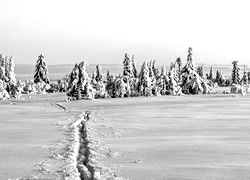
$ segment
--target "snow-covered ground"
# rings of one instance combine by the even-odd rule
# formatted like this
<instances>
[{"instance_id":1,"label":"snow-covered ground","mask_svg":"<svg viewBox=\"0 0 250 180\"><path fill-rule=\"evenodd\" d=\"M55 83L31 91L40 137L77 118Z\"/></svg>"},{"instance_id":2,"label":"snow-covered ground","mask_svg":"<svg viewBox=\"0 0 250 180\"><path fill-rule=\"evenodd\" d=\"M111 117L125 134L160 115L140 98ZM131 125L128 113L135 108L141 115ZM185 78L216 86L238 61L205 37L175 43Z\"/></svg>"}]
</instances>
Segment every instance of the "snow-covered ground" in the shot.
<instances>
[{"instance_id":1,"label":"snow-covered ground","mask_svg":"<svg viewBox=\"0 0 250 180\"><path fill-rule=\"evenodd\" d=\"M34 95L29 99L27 95L25 100L0 101L0 180L15 179L29 179L27 178L35 179L39 179L43 178L48 179L63 179L68 173L65 168L69 168L69 156L67 150L69 143L69 137L66 131L71 123L75 121L75 117L73 113L68 113L61 109L50 104L51 101L61 101L65 99L65 96L59 95Z\"/></svg>"},{"instance_id":2,"label":"snow-covered ground","mask_svg":"<svg viewBox=\"0 0 250 180\"><path fill-rule=\"evenodd\" d=\"M250 96L218 95L205 95L203 96L187 96L175 97L171 96L142 98L111 99L88 101L77 101L64 103L67 107L82 110L82 109L91 111L93 133L98 143L102 145L97 154L99 166L112 169L116 176L126 178L133 180L151 179L153 180L160 179L250 179L250 113L249 109L250 103Z\"/></svg>"},{"instance_id":3,"label":"snow-covered ground","mask_svg":"<svg viewBox=\"0 0 250 180\"><path fill-rule=\"evenodd\" d=\"M77 176L74 159L77 142L74 136L75 131L78 126L75 122L79 121L79 115L90 110L90 118L86 127L88 142L86 147L89 161L89 168L95 170L95 176L104 179L104 177L119 177L132 180L169 179L250 179L250 113L249 109L250 103L250 96L221 95L183 96L176 97L172 96L158 97L110 99L88 101L88 100L65 102L66 96L62 94L49 94L45 95L35 95L24 100L14 101L0 101L0 179L15 179L19 177L26 177L54 179L70 179ZM70 112L65 112L64 107L70 108Z\"/></svg>"}]
</instances>

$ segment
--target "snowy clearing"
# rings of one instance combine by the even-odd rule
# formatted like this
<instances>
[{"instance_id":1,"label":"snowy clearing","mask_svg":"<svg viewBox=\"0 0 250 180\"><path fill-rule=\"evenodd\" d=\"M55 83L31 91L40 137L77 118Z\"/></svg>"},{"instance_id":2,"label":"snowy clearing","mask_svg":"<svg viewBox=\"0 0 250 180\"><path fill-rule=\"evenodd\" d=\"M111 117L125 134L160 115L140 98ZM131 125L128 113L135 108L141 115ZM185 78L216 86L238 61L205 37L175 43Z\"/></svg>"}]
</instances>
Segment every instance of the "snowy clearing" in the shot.
<instances>
[{"instance_id":1,"label":"snowy clearing","mask_svg":"<svg viewBox=\"0 0 250 180\"><path fill-rule=\"evenodd\" d=\"M99 139L105 149L98 152L99 156L98 161L100 166L106 167L115 170L115 176L126 178L133 180L150 179L154 180L159 179L250 179L250 148L249 144L250 140L250 114L249 110L250 100L250 96L218 95L206 95L204 96L188 96L174 97L172 96L160 97L115 99L88 101L77 101L64 103L67 107L77 109L83 109L91 111L93 123L91 128L93 129L95 138Z\"/></svg>"},{"instance_id":2,"label":"snowy clearing","mask_svg":"<svg viewBox=\"0 0 250 180\"><path fill-rule=\"evenodd\" d=\"M183 96L178 97L172 96L159 97L137 98L109 99L88 101L84 100L65 102L66 96L61 94L34 95L24 100L12 101L1 101L0 137L0 179L15 179L20 177L37 179L41 178L50 179L76 179L81 174L76 171L80 167L86 172L95 173L87 176L94 176L98 179L128 179L132 180L153 179L250 179L250 173L250 128L249 113L250 96L223 95ZM83 117L79 115L90 110L90 118L83 130L87 132L87 136L78 133L76 129L84 126L79 124ZM77 154L78 143L77 136L84 137L78 141L82 143L84 139L88 141L87 146L80 146L81 154ZM82 161L87 167L79 166Z\"/></svg>"}]
</instances>

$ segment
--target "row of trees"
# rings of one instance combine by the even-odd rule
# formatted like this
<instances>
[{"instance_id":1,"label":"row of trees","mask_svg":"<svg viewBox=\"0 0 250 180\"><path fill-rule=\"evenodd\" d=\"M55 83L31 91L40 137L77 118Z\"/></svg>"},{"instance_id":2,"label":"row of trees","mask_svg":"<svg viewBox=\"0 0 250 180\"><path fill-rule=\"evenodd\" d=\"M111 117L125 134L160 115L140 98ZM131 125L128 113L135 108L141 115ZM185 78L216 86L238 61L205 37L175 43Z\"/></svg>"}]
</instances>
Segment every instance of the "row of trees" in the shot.
<instances>
[{"instance_id":1,"label":"row of trees","mask_svg":"<svg viewBox=\"0 0 250 180\"><path fill-rule=\"evenodd\" d=\"M250 76L250 72L247 72L245 66L242 78L240 78L240 73L239 75L240 69L238 66L238 61L234 61L232 62L233 66L233 69L230 78L226 78L223 74L222 71L217 70L215 77L213 74L214 70L212 65L208 74L206 74L206 79L210 80L211 81L215 84L215 83L219 86L221 87L226 86L230 86L233 84L240 84L244 85L245 84L249 84ZM197 73L202 77L204 77L203 69L203 65L197 67Z\"/></svg>"},{"instance_id":2,"label":"row of trees","mask_svg":"<svg viewBox=\"0 0 250 180\"><path fill-rule=\"evenodd\" d=\"M192 48L188 49L187 61L184 67L181 58L177 58L175 62L170 64L170 68L168 71L164 65L159 70L156 65L156 61L144 62L139 72L136 67L134 55L130 58L126 53L123 62L123 72L118 75L112 75L108 69L107 76L103 76L101 65L96 66L96 71L90 76L86 71L87 63L83 61L75 66L69 75L58 81L58 85L49 85L48 67L42 54L38 56L35 68L34 80L27 80L26 82L16 81L14 70L15 65L12 55L10 58L0 55L0 99L19 98L21 93L41 93L58 91L63 92L67 92L67 95L73 99L87 99L111 97L111 98L120 97L149 96L169 95L194 94L205 94L211 92L211 88L215 82L220 86L228 86L232 84L248 84L250 79L250 72L247 73L245 68L243 78L240 78L239 71L238 62L234 60L233 64L232 79L227 79L223 76L221 71L216 71L216 77L213 79L213 66L211 66L209 74L204 77L203 67L202 65L195 68L195 64L193 58Z\"/></svg>"},{"instance_id":3,"label":"row of trees","mask_svg":"<svg viewBox=\"0 0 250 180\"><path fill-rule=\"evenodd\" d=\"M84 61L78 64L77 63L69 75L68 82L68 86L69 92L66 94L74 99L87 99L111 97L111 98L120 97L150 96L169 95L181 95L182 93L189 94L205 94L211 92L211 88L210 83L207 79L203 78L196 72L194 60L193 59L192 48L189 48L186 65L182 67L182 62L180 58L177 58L175 62L171 64L169 72L164 65L160 71L156 66L156 61L145 62L142 64L140 72L136 69L134 56L130 59L126 53L123 62L123 72L119 75L113 75L108 71L105 79L103 76L101 66L96 66L96 70L90 77L86 71L87 63Z\"/></svg>"},{"instance_id":4,"label":"row of trees","mask_svg":"<svg viewBox=\"0 0 250 180\"><path fill-rule=\"evenodd\" d=\"M28 80L25 82L21 81L17 81L15 75L15 65L13 56L7 57L9 56L4 57L1 53L0 56L0 99L8 99L10 98L19 99L21 95L21 93L43 93L50 88L49 83L48 73L48 69L46 64L44 60L43 61L44 56L42 55L39 56L36 65L35 70L34 81L32 80Z\"/></svg>"}]
</instances>

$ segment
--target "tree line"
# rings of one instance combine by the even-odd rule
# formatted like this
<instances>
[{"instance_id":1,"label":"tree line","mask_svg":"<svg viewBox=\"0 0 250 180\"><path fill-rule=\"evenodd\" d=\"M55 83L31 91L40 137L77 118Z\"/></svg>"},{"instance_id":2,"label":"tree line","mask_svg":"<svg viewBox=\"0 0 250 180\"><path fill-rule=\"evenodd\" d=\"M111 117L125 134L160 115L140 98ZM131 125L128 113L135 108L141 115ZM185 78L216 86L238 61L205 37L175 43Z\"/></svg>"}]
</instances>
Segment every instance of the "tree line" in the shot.
<instances>
[{"instance_id":1,"label":"tree line","mask_svg":"<svg viewBox=\"0 0 250 180\"><path fill-rule=\"evenodd\" d=\"M8 99L10 98L19 99L22 93L29 94L43 94L47 92L65 92L71 100L80 99L115 98L126 97L175 95L176 96L184 94L207 94L212 93L212 89L216 84L220 86L244 85L248 85L250 78L250 72L248 72L244 69L243 77L241 79L239 73L238 61L233 61L232 77L226 80L221 71L217 71L215 78L213 75L213 66L211 66L209 73L204 76L203 65L195 67L192 48L189 47L185 64L184 64L179 56L173 63L172 61L170 67L167 71L166 65L159 68L156 65L156 61L152 60L148 62L144 61L139 71L137 68L134 55L130 58L128 54L125 54L122 64L123 66L123 70L121 74L115 75L108 70L105 76L103 74L101 65L97 65L95 70L91 75L86 72L86 70L88 63L84 61L76 64L70 73L61 79L56 83L50 83L48 69L47 65L42 54L38 56L35 67L34 80L18 81L17 82L14 71L15 65L12 55L10 58L0 55L0 99Z\"/></svg>"}]
</instances>

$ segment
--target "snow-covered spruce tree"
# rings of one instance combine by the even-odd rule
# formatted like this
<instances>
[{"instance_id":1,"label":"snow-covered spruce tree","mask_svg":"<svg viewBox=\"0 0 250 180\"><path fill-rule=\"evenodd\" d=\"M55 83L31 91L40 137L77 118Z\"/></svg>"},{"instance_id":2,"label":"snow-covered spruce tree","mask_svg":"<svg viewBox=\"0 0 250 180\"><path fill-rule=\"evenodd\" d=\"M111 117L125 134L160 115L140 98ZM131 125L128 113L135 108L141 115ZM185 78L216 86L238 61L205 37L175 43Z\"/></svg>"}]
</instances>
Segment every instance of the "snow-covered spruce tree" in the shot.
<instances>
[{"instance_id":1,"label":"snow-covered spruce tree","mask_svg":"<svg viewBox=\"0 0 250 180\"><path fill-rule=\"evenodd\" d=\"M229 92L239 94L245 94L246 92L242 84L240 84L240 77L239 73L240 69L238 66L238 61L233 61L232 63L233 65L232 76L232 80L231 91Z\"/></svg>"},{"instance_id":2,"label":"snow-covered spruce tree","mask_svg":"<svg viewBox=\"0 0 250 180\"><path fill-rule=\"evenodd\" d=\"M246 71L246 66L244 66L244 70L242 79L241 80L241 84L244 85L248 85L249 83L248 82L249 78L248 80L248 75Z\"/></svg>"},{"instance_id":3,"label":"snow-covered spruce tree","mask_svg":"<svg viewBox=\"0 0 250 180\"><path fill-rule=\"evenodd\" d=\"M125 57L123 63L123 76L134 77L134 73L133 70L134 72L133 64L129 57L128 58L128 54L126 52Z\"/></svg>"},{"instance_id":4,"label":"snow-covered spruce tree","mask_svg":"<svg viewBox=\"0 0 250 180\"><path fill-rule=\"evenodd\" d=\"M209 80L213 81L214 80L213 77L213 66L211 66L210 69L209 74L207 78Z\"/></svg>"},{"instance_id":5,"label":"snow-covered spruce tree","mask_svg":"<svg viewBox=\"0 0 250 180\"><path fill-rule=\"evenodd\" d=\"M116 77L113 75L111 75L109 70L107 71L106 82L106 92L108 93L109 97L114 98L115 96L115 81Z\"/></svg>"},{"instance_id":6,"label":"snow-covered spruce tree","mask_svg":"<svg viewBox=\"0 0 250 180\"><path fill-rule=\"evenodd\" d=\"M153 66L153 62L151 59L150 62L148 64L149 74L149 78L150 76L151 82L150 86L152 89L152 93L153 95L157 95L157 89L156 82L157 82L154 72Z\"/></svg>"},{"instance_id":7,"label":"snow-covered spruce tree","mask_svg":"<svg viewBox=\"0 0 250 180\"><path fill-rule=\"evenodd\" d=\"M182 61L180 57L178 57L175 62L174 65L176 69L178 76L178 83L177 81L178 84L181 83L182 79L181 77L182 67Z\"/></svg>"},{"instance_id":8,"label":"snow-covered spruce tree","mask_svg":"<svg viewBox=\"0 0 250 180\"><path fill-rule=\"evenodd\" d=\"M134 54L132 57L132 65L133 71L132 69L133 75L134 76L132 77L137 78L138 74L136 67L135 61L134 58Z\"/></svg>"},{"instance_id":9,"label":"snow-covered spruce tree","mask_svg":"<svg viewBox=\"0 0 250 180\"><path fill-rule=\"evenodd\" d=\"M130 88L129 86L130 95L131 97L138 96L137 85L138 87L138 72L136 66L134 55L132 57L133 76L134 77L129 78L129 84Z\"/></svg>"},{"instance_id":10,"label":"snow-covered spruce tree","mask_svg":"<svg viewBox=\"0 0 250 180\"><path fill-rule=\"evenodd\" d=\"M0 54L0 79L4 81L5 81L5 77L6 79L5 74L5 62L4 58L2 54Z\"/></svg>"},{"instance_id":11,"label":"snow-covered spruce tree","mask_svg":"<svg viewBox=\"0 0 250 180\"><path fill-rule=\"evenodd\" d=\"M169 91L171 95L178 95L178 96L182 94L182 90L180 86L179 86L177 82L178 82L176 79L176 69L174 68L173 67L171 71L170 69L169 76Z\"/></svg>"},{"instance_id":12,"label":"snow-covered spruce tree","mask_svg":"<svg viewBox=\"0 0 250 180\"><path fill-rule=\"evenodd\" d=\"M137 72L133 55L132 60L129 58L127 53L126 52L125 57L123 63L123 74L118 76L115 81L115 96L118 97L123 97L134 96L134 92L135 86L134 82L137 76Z\"/></svg>"},{"instance_id":13,"label":"snow-covered spruce tree","mask_svg":"<svg viewBox=\"0 0 250 180\"><path fill-rule=\"evenodd\" d=\"M181 87L179 85L181 81L181 71L179 70L180 66L179 62L180 63L179 59L178 58L175 62L176 63L171 63L170 68L170 70L168 74L169 80L169 82L167 88L167 92L172 95L179 95L183 94L181 92Z\"/></svg>"},{"instance_id":14,"label":"snow-covered spruce tree","mask_svg":"<svg viewBox=\"0 0 250 180\"><path fill-rule=\"evenodd\" d=\"M95 98L95 91L92 87L89 81L90 81L89 77L86 71L86 68L87 64L84 60L82 63L76 64L69 76L69 84L68 88L69 90L67 94L70 98L78 100L83 99L91 99Z\"/></svg>"},{"instance_id":15,"label":"snow-covered spruce tree","mask_svg":"<svg viewBox=\"0 0 250 180\"><path fill-rule=\"evenodd\" d=\"M174 62L176 63L172 63L171 61L169 76L170 76L170 71L172 75L177 84L180 84L182 80L181 75L181 70L179 70L180 66L178 59Z\"/></svg>"},{"instance_id":16,"label":"snow-covered spruce tree","mask_svg":"<svg viewBox=\"0 0 250 180\"><path fill-rule=\"evenodd\" d=\"M195 70L195 66L193 58L192 49L193 48L189 48L188 52L187 61L186 65L183 67L182 72L182 76L183 80L182 85L183 92L189 94L200 94L205 93L203 94L209 93L211 92L211 88L206 80L200 77L198 73Z\"/></svg>"},{"instance_id":17,"label":"snow-covered spruce tree","mask_svg":"<svg viewBox=\"0 0 250 180\"><path fill-rule=\"evenodd\" d=\"M102 82L103 80L102 69L100 65L97 65L96 68L96 73L94 74L96 74L95 78L96 82Z\"/></svg>"},{"instance_id":18,"label":"snow-covered spruce tree","mask_svg":"<svg viewBox=\"0 0 250 180\"><path fill-rule=\"evenodd\" d=\"M17 99L19 99L21 95L21 89L22 89L20 85L18 84L17 83L14 70L15 70L15 65L13 56L9 57L11 58L6 57L5 60L5 75L6 89L10 96L10 98Z\"/></svg>"},{"instance_id":19,"label":"snow-covered spruce tree","mask_svg":"<svg viewBox=\"0 0 250 180\"><path fill-rule=\"evenodd\" d=\"M233 61L232 64L233 64L232 77L232 83L235 84L240 84L240 77L239 73L240 69L238 66L238 61Z\"/></svg>"},{"instance_id":20,"label":"snow-covered spruce tree","mask_svg":"<svg viewBox=\"0 0 250 180\"><path fill-rule=\"evenodd\" d=\"M20 99L24 86L22 82L22 81L19 80L16 84L16 85L11 84L10 87L10 91L9 93L11 98L16 99Z\"/></svg>"},{"instance_id":21,"label":"snow-covered spruce tree","mask_svg":"<svg viewBox=\"0 0 250 180\"><path fill-rule=\"evenodd\" d=\"M247 72L248 82L249 85L250 83L250 72Z\"/></svg>"},{"instance_id":22,"label":"snow-covered spruce tree","mask_svg":"<svg viewBox=\"0 0 250 180\"><path fill-rule=\"evenodd\" d=\"M216 73L215 81L218 85L218 86L222 87L220 86L225 86L226 84L226 80L222 73L222 72L217 70Z\"/></svg>"},{"instance_id":23,"label":"snow-covered spruce tree","mask_svg":"<svg viewBox=\"0 0 250 180\"><path fill-rule=\"evenodd\" d=\"M6 83L2 80L0 78L0 100L5 100L10 98L10 96L8 92L6 90Z\"/></svg>"},{"instance_id":24,"label":"snow-covered spruce tree","mask_svg":"<svg viewBox=\"0 0 250 180\"><path fill-rule=\"evenodd\" d=\"M201 65L197 67L197 72L200 77L203 78L204 74L203 69L203 65Z\"/></svg>"},{"instance_id":25,"label":"snow-covered spruce tree","mask_svg":"<svg viewBox=\"0 0 250 180\"><path fill-rule=\"evenodd\" d=\"M9 65L9 60L7 55L4 59L5 63L4 62L5 66L5 73L6 81L8 81L8 77Z\"/></svg>"},{"instance_id":26,"label":"snow-covered spruce tree","mask_svg":"<svg viewBox=\"0 0 250 180\"><path fill-rule=\"evenodd\" d=\"M5 70L6 68L5 62L5 58L1 53L0 55L0 100L5 100L10 98L10 96L8 92L7 93L8 86L7 88L7 83L6 83L8 79L7 79Z\"/></svg>"},{"instance_id":27,"label":"snow-covered spruce tree","mask_svg":"<svg viewBox=\"0 0 250 180\"><path fill-rule=\"evenodd\" d=\"M185 66L183 68L187 71L194 71L195 69L195 64L193 58L192 48L190 47L189 46L187 58L187 62Z\"/></svg>"},{"instance_id":28,"label":"snow-covered spruce tree","mask_svg":"<svg viewBox=\"0 0 250 180\"><path fill-rule=\"evenodd\" d=\"M153 69L153 62L151 59L149 63L148 62L149 76L151 78L155 78L154 72Z\"/></svg>"},{"instance_id":29,"label":"snow-covered spruce tree","mask_svg":"<svg viewBox=\"0 0 250 180\"><path fill-rule=\"evenodd\" d=\"M108 69L106 76L106 81L107 81L111 74L110 75L110 70Z\"/></svg>"},{"instance_id":30,"label":"snow-covered spruce tree","mask_svg":"<svg viewBox=\"0 0 250 180\"><path fill-rule=\"evenodd\" d=\"M138 93L136 92L137 84L136 85L138 75L135 63L134 54L132 57L132 61L128 56L128 54L125 54L125 57L123 63L123 68L124 66L123 72L123 76L121 76L117 78L115 83L116 91L117 91L116 96L122 97L123 96L137 96Z\"/></svg>"},{"instance_id":31,"label":"snow-covered spruce tree","mask_svg":"<svg viewBox=\"0 0 250 180\"><path fill-rule=\"evenodd\" d=\"M9 85L16 85L16 79L14 69L15 69L15 65L14 60L12 55L9 59L8 64L8 69L6 70L7 74L8 80Z\"/></svg>"},{"instance_id":32,"label":"snow-covered spruce tree","mask_svg":"<svg viewBox=\"0 0 250 180\"><path fill-rule=\"evenodd\" d=\"M162 66L161 70L161 74L157 82L158 91L160 94L161 95L166 95L170 94L169 89L169 84L170 80L167 74L166 66Z\"/></svg>"},{"instance_id":33,"label":"snow-covered spruce tree","mask_svg":"<svg viewBox=\"0 0 250 180\"><path fill-rule=\"evenodd\" d=\"M138 84L138 92L139 96L151 96L152 94L151 79L149 75L149 69L147 65L147 62L144 62L141 68L141 69L138 79L139 79Z\"/></svg>"},{"instance_id":34,"label":"snow-covered spruce tree","mask_svg":"<svg viewBox=\"0 0 250 180\"><path fill-rule=\"evenodd\" d=\"M114 85L115 83L115 97L127 97L131 96L130 80L129 76L123 76L119 75L115 80Z\"/></svg>"},{"instance_id":35,"label":"snow-covered spruce tree","mask_svg":"<svg viewBox=\"0 0 250 180\"><path fill-rule=\"evenodd\" d=\"M44 83L49 84L48 69L46 62L42 59L44 59L44 57L42 54L38 56L38 59L36 63L35 70L34 79L34 83Z\"/></svg>"},{"instance_id":36,"label":"snow-covered spruce tree","mask_svg":"<svg viewBox=\"0 0 250 180\"><path fill-rule=\"evenodd\" d=\"M103 80L104 80L102 73L102 69L100 65L98 65L96 66L95 77L95 84L92 84L94 89L96 90L95 98L103 98L107 97L106 89L105 84Z\"/></svg>"},{"instance_id":37,"label":"snow-covered spruce tree","mask_svg":"<svg viewBox=\"0 0 250 180\"><path fill-rule=\"evenodd\" d=\"M154 59L153 62L152 68L156 79L158 79L160 77L160 73L158 68L156 66L156 62Z\"/></svg>"}]
</instances>

